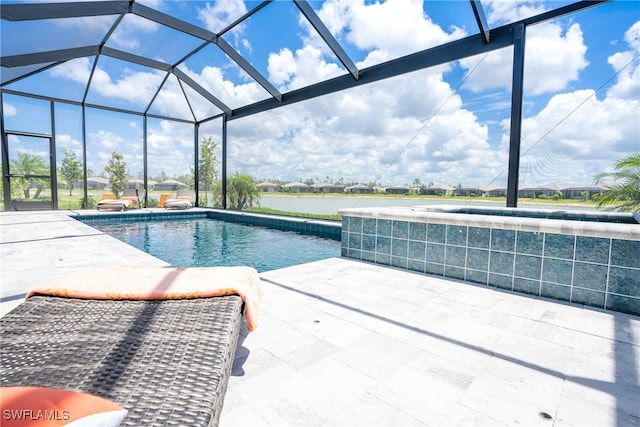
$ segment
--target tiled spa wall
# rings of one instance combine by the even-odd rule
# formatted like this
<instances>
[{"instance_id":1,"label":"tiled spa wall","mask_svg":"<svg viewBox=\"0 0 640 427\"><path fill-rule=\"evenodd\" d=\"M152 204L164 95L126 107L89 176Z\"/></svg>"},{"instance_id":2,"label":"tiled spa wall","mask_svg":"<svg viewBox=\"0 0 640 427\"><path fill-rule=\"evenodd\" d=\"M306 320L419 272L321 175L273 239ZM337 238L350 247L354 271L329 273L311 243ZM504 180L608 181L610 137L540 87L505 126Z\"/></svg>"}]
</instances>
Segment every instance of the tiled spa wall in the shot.
<instances>
[{"instance_id":1,"label":"tiled spa wall","mask_svg":"<svg viewBox=\"0 0 640 427\"><path fill-rule=\"evenodd\" d=\"M372 218L342 215L342 256L429 274L452 278L519 292L640 315L640 240L626 240L614 238L527 231L464 225L418 222L380 218Z\"/></svg>"}]
</instances>

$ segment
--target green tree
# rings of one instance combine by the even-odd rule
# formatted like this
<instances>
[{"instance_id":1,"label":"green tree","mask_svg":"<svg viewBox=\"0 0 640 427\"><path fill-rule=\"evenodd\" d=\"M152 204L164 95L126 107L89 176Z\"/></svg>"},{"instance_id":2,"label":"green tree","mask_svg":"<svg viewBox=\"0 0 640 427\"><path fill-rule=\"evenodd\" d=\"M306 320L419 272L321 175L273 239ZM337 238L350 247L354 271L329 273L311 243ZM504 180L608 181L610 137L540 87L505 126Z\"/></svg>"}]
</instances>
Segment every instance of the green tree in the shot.
<instances>
[{"instance_id":1,"label":"green tree","mask_svg":"<svg viewBox=\"0 0 640 427\"><path fill-rule=\"evenodd\" d=\"M248 175L235 172L228 180L228 196L230 201L231 207L240 210L246 207L249 207L259 203L261 191L252 177Z\"/></svg>"},{"instance_id":2,"label":"green tree","mask_svg":"<svg viewBox=\"0 0 640 427\"><path fill-rule=\"evenodd\" d=\"M200 141L199 152L198 169L199 173L198 182L198 188L204 191L204 197L208 202L208 192L214 190L218 174L217 165L216 149L218 148L218 143L213 140L211 136Z\"/></svg>"},{"instance_id":3,"label":"green tree","mask_svg":"<svg viewBox=\"0 0 640 427\"><path fill-rule=\"evenodd\" d=\"M49 175L48 167L43 158L36 155L20 151L18 153L16 158L10 160L10 169L12 174L27 175ZM34 185L36 186L37 190L33 198L37 198L46 184L42 179L32 178L19 178L16 181L22 190L25 198L30 198L30 188Z\"/></svg>"},{"instance_id":4,"label":"green tree","mask_svg":"<svg viewBox=\"0 0 640 427\"><path fill-rule=\"evenodd\" d=\"M606 188L598 202L599 208L609 205L614 205L612 209L619 211L640 212L640 151L614 163L614 170L611 172L604 172L595 176L596 184L603 184Z\"/></svg>"},{"instance_id":5,"label":"green tree","mask_svg":"<svg viewBox=\"0 0 640 427\"><path fill-rule=\"evenodd\" d=\"M69 196L72 196L72 192L74 185L75 181L82 178L82 162L76 159L76 155L72 150L68 149L64 149L64 157L62 161L62 164L59 170L60 175L64 178L66 182L69 187Z\"/></svg>"},{"instance_id":6,"label":"green tree","mask_svg":"<svg viewBox=\"0 0 640 427\"><path fill-rule=\"evenodd\" d=\"M128 180L126 169L126 163L123 155L114 151L111 156L104 169L109 176L109 181L111 185L111 189L116 198L119 198L125 187L125 185Z\"/></svg>"},{"instance_id":7,"label":"green tree","mask_svg":"<svg viewBox=\"0 0 640 427\"><path fill-rule=\"evenodd\" d=\"M158 182L162 182L168 180L169 178L165 171L161 171L159 175L158 175L156 179Z\"/></svg>"}]
</instances>

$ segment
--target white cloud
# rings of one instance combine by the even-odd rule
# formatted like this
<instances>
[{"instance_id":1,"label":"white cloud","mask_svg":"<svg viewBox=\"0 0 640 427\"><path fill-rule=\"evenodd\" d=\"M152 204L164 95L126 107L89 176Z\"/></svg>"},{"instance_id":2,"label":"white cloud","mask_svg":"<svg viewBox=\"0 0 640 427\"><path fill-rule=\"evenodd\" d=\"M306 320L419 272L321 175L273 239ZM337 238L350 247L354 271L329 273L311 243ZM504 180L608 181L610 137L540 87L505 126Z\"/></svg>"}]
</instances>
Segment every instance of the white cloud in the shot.
<instances>
[{"instance_id":1,"label":"white cloud","mask_svg":"<svg viewBox=\"0 0 640 427\"><path fill-rule=\"evenodd\" d=\"M523 146L522 169L525 181L550 182L561 182L570 179L574 182L592 183L594 175L609 168L613 162L640 150L640 119L638 115L640 108L640 65L637 60L639 46L637 42L640 24L635 22L625 34L625 39L631 50L614 53L607 60L617 74L613 84L605 93L594 93L597 88L555 94L538 114L523 120ZM507 144L508 121L504 121L505 135L502 143Z\"/></svg>"},{"instance_id":2,"label":"white cloud","mask_svg":"<svg viewBox=\"0 0 640 427\"><path fill-rule=\"evenodd\" d=\"M525 89L527 94L535 95L543 93L547 93L564 89L568 83L579 79L579 73L585 69L588 64L585 58L587 48L584 42L582 30L578 24L571 25L563 34L561 26L547 23L532 27L528 33L525 49Z\"/></svg>"},{"instance_id":3,"label":"white cloud","mask_svg":"<svg viewBox=\"0 0 640 427\"><path fill-rule=\"evenodd\" d=\"M7 102L3 102L3 112L4 116L8 117L12 117L16 115L17 114L17 110L15 106Z\"/></svg>"},{"instance_id":4,"label":"white cloud","mask_svg":"<svg viewBox=\"0 0 640 427\"><path fill-rule=\"evenodd\" d=\"M156 112L167 115L171 117L187 119L194 119L190 111L189 104L187 103L175 76L169 76L155 100L152 107Z\"/></svg>"},{"instance_id":5,"label":"white cloud","mask_svg":"<svg viewBox=\"0 0 640 427\"><path fill-rule=\"evenodd\" d=\"M545 2L538 0L513 0L509 1L499 0L484 0L482 3L485 9L485 13L488 23L492 26L497 26L516 21L546 12Z\"/></svg>"},{"instance_id":6,"label":"white cloud","mask_svg":"<svg viewBox=\"0 0 640 427\"><path fill-rule=\"evenodd\" d=\"M208 30L217 33L221 31L247 12L246 6L242 0L219 0L212 3L207 2L204 8L199 9L198 16ZM235 27L233 31L237 32L242 30Z\"/></svg>"},{"instance_id":7,"label":"white cloud","mask_svg":"<svg viewBox=\"0 0 640 427\"><path fill-rule=\"evenodd\" d=\"M51 69L50 74L55 77L65 78L81 84L86 85L90 76L91 66L89 58L85 57L81 58L77 58L66 62Z\"/></svg>"},{"instance_id":8,"label":"white cloud","mask_svg":"<svg viewBox=\"0 0 640 427\"><path fill-rule=\"evenodd\" d=\"M279 85L285 84L288 81L297 73L295 58L291 50L287 48L283 48L277 53L270 53L268 60L268 70L270 79L274 84Z\"/></svg>"},{"instance_id":9,"label":"white cloud","mask_svg":"<svg viewBox=\"0 0 640 427\"><path fill-rule=\"evenodd\" d=\"M187 74L203 87L228 106L232 108L243 106L267 97L267 92L259 85L253 81L245 83L236 84L226 78L222 68L213 66L206 66L199 73L186 67L184 64L179 68Z\"/></svg>"},{"instance_id":10,"label":"white cloud","mask_svg":"<svg viewBox=\"0 0 640 427\"><path fill-rule=\"evenodd\" d=\"M487 128L479 123L472 113L460 109L461 101L442 80L441 73L426 70L420 72L332 95L234 122L230 123L230 162L235 167L264 179L273 178L293 180L312 177L322 180L327 176L335 180L342 177L348 180L369 182L375 180L386 184L411 182L416 178L429 181L471 181L477 173L491 174L500 164L488 143Z\"/></svg>"},{"instance_id":11,"label":"white cloud","mask_svg":"<svg viewBox=\"0 0 640 427\"><path fill-rule=\"evenodd\" d=\"M127 163L130 163L134 156L128 148L129 146L123 138L116 133L104 130L100 130L96 132L90 132L87 136L88 149L87 152L87 168L93 171L94 174L99 175L104 169L104 168L111 157L113 150L123 154Z\"/></svg>"},{"instance_id":12,"label":"white cloud","mask_svg":"<svg viewBox=\"0 0 640 427\"><path fill-rule=\"evenodd\" d=\"M269 80L280 86L280 90L284 91L288 91L307 86L320 81L343 74L344 73L338 65L332 62L327 62L322 54L321 50L311 46L307 45L293 53L288 48L284 48L277 54L273 53L269 55L268 64Z\"/></svg>"},{"instance_id":13,"label":"white cloud","mask_svg":"<svg viewBox=\"0 0 640 427\"><path fill-rule=\"evenodd\" d=\"M369 181L374 180L389 183L408 183L431 175L433 181L451 181L451 170L456 170L455 180L469 180L479 173L491 174L500 165L488 142L487 128L479 123L473 114L461 108L462 100L443 79L443 73L450 68L445 65L319 98L289 107L230 123L230 161L235 167L263 178L296 179L308 177ZM460 36L460 29L448 34L423 15L421 2L392 2L381 4L375 3L327 1L318 12L333 32L370 51L367 62L376 62L441 43ZM270 55L269 72L272 80L290 89L306 85L321 78L345 72L325 59L326 51L316 48L314 43L296 51L285 49ZM363 25L368 18L377 24ZM427 126L420 131L427 120Z\"/></svg>"},{"instance_id":14,"label":"white cloud","mask_svg":"<svg viewBox=\"0 0 640 427\"><path fill-rule=\"evenodd\" d=\"M116 47L128 50L139 48L141 41L138 37L145 34L150 34L155 32L160 28L159 24L134 14L127 14L118 26L109 39L109 44L112 44Z\"/></svg>"},{"instance_id":15,"label":"white cloud","mask_svg":"<svg viewBox=\"0 0 640 427\"><path fill-rule=\"evenodd\" d=\"M588 64L585 58L587 47L584 42L583 34L579 24L573 24L566 29L555 23L546 23L531 27L527 31L525 46L525 60L524 89L526 95L538 95L544 93L550 93L564 89L570 83L579 79L579 73L586 68ZM491 52L482 58L474 57L466 58L459 61L463 68L474 71L468 75L465 87L476 92L497 88L511 90L513 61L513 48L506 48ZM480 65L475 68L480 61Z\"/></svg>"},{"instance_id":16,"label":"white cloud","mask_svg":"<svg viewBox=\"0 0 640 427\"><path fill-rule=\"evenodd\" d=\"M162 80L163 76L160 72L144 72L127 69L122 70L122 75L114 81L107 72L98 66L95 71L92 79L90 92L95 91L101 95L106 97L125 100L135 104L145 106L156 92Z\"/></svg>"},{"instance_id":17,"label":"white cloud","mask_svg":"<svg viewBox=\"0 0 640 427\"><path fill-rule=\"evenodd\" d=\"M416 177L425 182L504 185L506 181L509 133L509 118L503 119L501 144L491 142L488 127L471 111L463 107L468 104L442 78L449 66L419 72L331 95L235 122L230 125L230 166L264 179L337 178L367 182L375 179L382 183L411 183ZM530 117L523 118L523 153L539 141L522 159L521 178L539 183L556 182L591 183L593 175L609 166L612 161L638 149L638 89L637 67L626 67L604 99L597 99L592 89L563 93L564 88L580 78L580 73L588 65L585 58L587 48L580 25L574 23L565 28L556 23L546 23L527 33L528 95L551 93L552 97ZM469 85L479 91L497 86L509 90L511 79L511 53L504 51L488 55L474 80L470 78ZM280 55L274 55L271 72L283 82L302 78L297 53L280 51ZM323 9L328 16L333 12L335 16L328 21L338 35L355 31L343 25L345 10L361 3L325 2ZM503 8L504 15L530 16L544 11L531 2L516 8ZM631 51L610 56L610 64L619 68L629 60ZM626 40L631 46L637 40L635 27L627 32ZM480 99L494 99L498 93L480 92ZM475 56L465 62L470 69L481 59Z\"/></svg>"},{"instance_id":18,"label":"white cloud","mask_svg":"<svg viewBox=\"0 0 640 427\"><path fill-rule=\"evenodd\" d=\"M112 150L118 149L124 146L125 142L122 137L115 133L104 130L99 130L98 132L90 133L88 137L88 140L91 145L99 147L103 149L109 150L109 156Z\"/></svg>"},{"instance_id":19,"label":"white cloud","mask_svg":"<svg viewBox=\"0 0 640 427\"><path fill-rule=\"evenodd\" d=\"M81 141L75 139L71 136L67 134L56 134L56 146L58 150L68 149L73 151L77 157L82 158L82 147L83 145Z\"/></svg>"},{"instance_id":20,"label":"white cloud","mask_svg":"<svg viewBox=\"0 0 640 427\"><path fill-rule=\"evenodd\" d=\"M419 0L391 0L366 4L362 1L344 0L330 0L324 3L318 14L327 25L330 30L340 38L346 40L357 48L368 52L367 58L357 65L363 67L438 45L465 36L465 31L456 27L451 28L449 34L430 19L423 11L423 2Z\"/></svg>"},{"instance_id":21,"label":"white cloud","mask_svg":"<svg viewBox=\"0 0 640 427\"><path fill-rule=\"evenodd\" d=\"M178 177L188 173L193 166L194 158L193 150L194 146L194 141L193 128L190 126L165 120L156 121L150 126L147 139L148 149L148 154L149 176L156 177L162 172L171 177Z\"/></svg>"},{"instance_id":22,"label":"white cloud","mask_svg":"<svg viewBox=\"0 0 640 427\"><path fill-rule=\"evenodd\" d=\"M637 58L640 54L640 20L630 27L625 33L625 40L629 46L630 50L613 54L608 58L608 62L617 74L617 81L608 92L606 96L617 98L626 99L631 101L640 99L640 63Z\"/></svg>"},{"instance_id":23,"label":"white cloud","mask_svg":"<svg viewBox=\"0 0 640 427\"><path fill-rule=\"evenodd\" d=\"M145 106L156 92L162 80L163 76L161 72L155 71L148 72L138 71L134 71L126 68L122 70L122 74L117 80L113 80L110 74L104 69L99 66L95 69L91 83L90 93L94 91L107 98L124 100L133 104ZM91 74L91 66L89 58L78 58L66 62L50 70L50 74L55 77L65 78L81 84L86 85Z\"/></svg>"},{"instance_id":24,"label":"white cloud","mask_svg":"<svg viewBox=\"0 0 640 427\"><path fill-rule=\"evenodd\" d=\"M640 52L640 21L635 22L625 33L624 38L626 42L630 45L630 48L636 52Z\"/></svg>"},{"instance_id":25,"label":"white cloud","mask_svg":"<svg viewBox=\"0 0 640 427\"><path fill-rule=\"evenodd\" d=\"M608 168L614 160L624 157L640 148L640 130L637 112L640 106L637 100L629 102L613 98L598 99L593 90L581 90L573 92L555 95L539 113L522 121L522 163L523 181L540 183L549 182L565 182L569 179L573 182L592 183L594 175ZM508 121L505 121L504 146L508 144Z\"/></svg>"}]
</instances>

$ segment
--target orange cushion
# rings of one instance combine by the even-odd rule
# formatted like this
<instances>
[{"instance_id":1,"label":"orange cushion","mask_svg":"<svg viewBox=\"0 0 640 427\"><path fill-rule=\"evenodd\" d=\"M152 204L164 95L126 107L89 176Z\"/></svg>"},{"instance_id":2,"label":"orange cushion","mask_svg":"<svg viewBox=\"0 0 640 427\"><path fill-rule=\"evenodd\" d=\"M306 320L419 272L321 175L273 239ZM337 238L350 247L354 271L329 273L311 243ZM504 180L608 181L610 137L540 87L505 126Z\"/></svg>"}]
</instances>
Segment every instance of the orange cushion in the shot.
<instances>
[{"instance_id":1,"label":"orange cushion","mask_svg":"<svg viewBox=\"0 0 640 427\"><path fill-rule=\"evenodd\" d=\"M0 387L1 423L3 427L19 426L24 427L44 427L63 426L75 421L87 421L94 425L102 419L108 418L112 420L109 425L119 425L126 413L123 407L109 400L90 394L62 389L38 387Z\"/></svg>"},{"instance_id":2,"label":"orange cushion","mask_svg":"<svg viewBox=\"0 0 640 427\"><path fill-rule=\"evenodd\" d=\"M138 203L138 198L135 196L124 196L119 199L121 200L129 200L133 202L134 203Z\"/></svg>"}]
</instances>

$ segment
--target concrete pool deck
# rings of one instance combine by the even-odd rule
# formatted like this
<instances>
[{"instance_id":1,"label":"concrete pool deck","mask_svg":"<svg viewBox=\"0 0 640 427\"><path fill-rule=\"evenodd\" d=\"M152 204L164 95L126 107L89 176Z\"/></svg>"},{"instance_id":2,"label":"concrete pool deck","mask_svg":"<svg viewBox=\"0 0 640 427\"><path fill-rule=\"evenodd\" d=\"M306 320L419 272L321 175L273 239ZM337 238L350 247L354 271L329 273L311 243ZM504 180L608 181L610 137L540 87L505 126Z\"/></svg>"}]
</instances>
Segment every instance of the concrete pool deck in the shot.
<instances>
[{"instance_id":1,"label":"concrete pool deck","mask_svg":"<svg viewBox=\"0 0 640 427\"><path fill-rule=\"evenodd\" d=\"M640 426L640 317L533 297L342 258L334 258L260 274L265 294L260 327L240 341L220 423L224 426L259 425L382 425L481 425ZM3 314L20 303L28 289L64 273L92 267L128 264L145 265L167 265L156 259L67 216L68 211L0 213L1 310ZM544 420L540 413L548 413L554 420Z\"/></svg>"}]
</instances>

